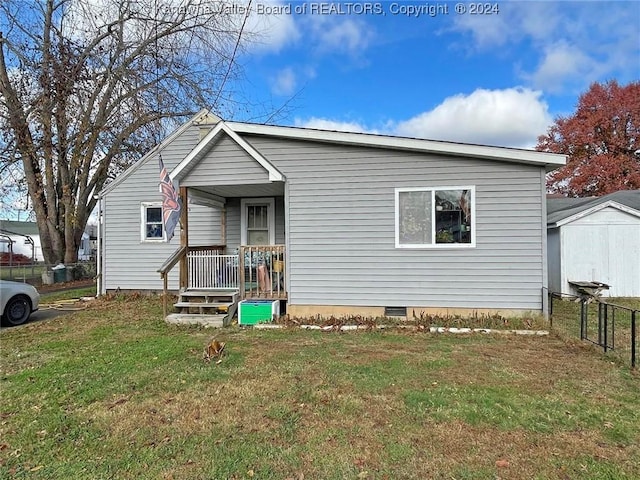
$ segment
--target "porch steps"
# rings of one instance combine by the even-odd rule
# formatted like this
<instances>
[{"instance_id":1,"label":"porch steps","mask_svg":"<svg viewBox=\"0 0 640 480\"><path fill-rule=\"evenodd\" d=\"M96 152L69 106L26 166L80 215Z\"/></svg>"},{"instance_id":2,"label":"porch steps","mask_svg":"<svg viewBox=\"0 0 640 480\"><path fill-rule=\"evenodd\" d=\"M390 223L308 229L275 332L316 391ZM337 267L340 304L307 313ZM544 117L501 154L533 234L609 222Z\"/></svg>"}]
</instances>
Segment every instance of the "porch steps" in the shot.
<instances>
[{"instance_id":1,"label":"porch steps","mask_svg":"<svg viewBox=\"0 0 640 480\"><path fill-rule=\"evenodd\" d=\"M237 306L238 298L238 290L227 290L203 289L201 290L185 290L180 292L178 300L174 305L178 312L167 316L166 321L171 324L194 325L201 325L207 327L220 327L227 326L230 322Z\"/></svg>"}]
</instances>

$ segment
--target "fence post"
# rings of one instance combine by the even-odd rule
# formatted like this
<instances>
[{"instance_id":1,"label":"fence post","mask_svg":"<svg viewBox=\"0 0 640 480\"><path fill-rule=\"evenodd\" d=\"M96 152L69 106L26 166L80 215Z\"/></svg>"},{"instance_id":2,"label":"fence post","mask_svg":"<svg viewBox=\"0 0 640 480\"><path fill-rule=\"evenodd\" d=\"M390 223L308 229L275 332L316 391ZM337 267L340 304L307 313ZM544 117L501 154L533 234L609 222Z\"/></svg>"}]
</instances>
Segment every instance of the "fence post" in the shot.
<instances>
[{"instance_id":1,"label":"fence post","mask_svg":"<svg viewBox=\"0 0 640 480\"><path fill-rule=\"evenodd\" d=\"M608 341L607 337L608 331L608 305L606 304L603 304L604 316L603 324L604 322L603 340L604 340L603 344L604 352L606 353L608 349Z\"/></svg>"},{"instance_id":2,"label":"fence post","mask_svg":"<svg viewBox=\"0 0 640 480\"><path fill-rule=\"evenodd\" d=\"M580 340L584 340L586 336L586 300L583 296L581 299L580 322Z\"/></svg>"},{"instance_id":3,"label":"fence post","mask_svg":"<svg viewBox=\"0 0 640 480\"><path fill-rule=\"evenodd\" d=\"M631 364L632 368L635 368L636 364L636 316L637 310L633 310L631 318Z\"/></svg>"}]
</instances>

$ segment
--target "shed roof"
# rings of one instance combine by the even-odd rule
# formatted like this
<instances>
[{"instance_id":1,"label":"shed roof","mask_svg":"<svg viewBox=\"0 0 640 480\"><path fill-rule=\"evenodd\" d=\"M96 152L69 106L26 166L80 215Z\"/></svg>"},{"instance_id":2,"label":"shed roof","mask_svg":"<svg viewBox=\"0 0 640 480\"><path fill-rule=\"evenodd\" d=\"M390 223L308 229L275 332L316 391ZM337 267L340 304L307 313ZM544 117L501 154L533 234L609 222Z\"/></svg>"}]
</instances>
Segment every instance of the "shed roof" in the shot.
<instances>
[{"instance_id":1,"label":"shed roof","mask_svg":"<svg viewBox=\"0 0 640 480\"><path fill-rule=\"evenodd\" d=\"M564 197L558 198L547 198L547 226L557 226L558 223L568 223L563 221L567 220L586 211L607 203L620 205L631 209L635 211L640 215L640 190L623 190L599 197L569 198Z\"/></svg>"}]
</instances>

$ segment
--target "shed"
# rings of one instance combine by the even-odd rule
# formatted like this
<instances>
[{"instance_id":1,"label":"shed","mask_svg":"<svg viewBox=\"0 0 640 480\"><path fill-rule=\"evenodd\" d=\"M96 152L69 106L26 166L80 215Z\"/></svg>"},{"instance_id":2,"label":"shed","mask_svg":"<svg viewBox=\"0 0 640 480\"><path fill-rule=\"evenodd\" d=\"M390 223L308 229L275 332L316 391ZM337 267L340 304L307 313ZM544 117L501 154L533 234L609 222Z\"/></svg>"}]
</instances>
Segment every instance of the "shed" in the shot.
<instances>
[{"instance_id":1,"label":"shed","mask_svg":"<svg viewBox=\"0 0 640 480\"><path fill-rule=\"evenodd\" d=\"M601 296L621 297L640 297L640 190L617 191L601 197L577 198L547 198L547 214L549 287L552 292L577 293L571 282L600 282L609 286L608 290L602 290Z\"/></svg>"}]
</instances>

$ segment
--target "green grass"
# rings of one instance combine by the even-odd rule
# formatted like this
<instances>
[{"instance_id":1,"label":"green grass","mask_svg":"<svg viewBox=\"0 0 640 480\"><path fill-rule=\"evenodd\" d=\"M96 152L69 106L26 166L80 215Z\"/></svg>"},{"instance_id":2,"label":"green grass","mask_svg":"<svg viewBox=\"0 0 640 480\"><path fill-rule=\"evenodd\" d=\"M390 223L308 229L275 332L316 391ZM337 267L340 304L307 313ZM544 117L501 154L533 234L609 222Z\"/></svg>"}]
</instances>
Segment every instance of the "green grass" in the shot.
<instances>
[{"instance_id":1,"label":"green grass","mask_svg":"<svg viewBox=\"0 0 640 480\"><path fill-rule=\"evenodd\" d=\"M218 331L169 326L162 321L159 298L116 297L93 302L88 310L0 332L0 478L58 479L79 478L157 479L277 478L392 478L493 479L636 478L640 477L640 391L638 374L591 349L556 337L522 337L498 335L454 335L391 331L344 333L284 329L277 331L246 330L233 327ZM202 362L202 348L213 334L228 344L221 364Z\"/></svg>"},{"instance_id":2,"label":"green grass","mask_svg":"<svg viewBox=\"0 0 640 480\"><path fill-rule=\"evenodd\" d=\"M623 363L630 365L631 361L632 335L632 313L630 309L640 310L640 298L602 298L603 302L615 306L615 308L608 307L607 343L609 347L614 346L613 350L609 349L610 356ZM553 298L552 329L563 337L571 339L581 339L580 317L581 313L581 302L570 298L561 299ZM597 343L602 339L604 344L604 326L602 331L600 339L598 335L599 323L599 302L593 301L586 304L587 314L587 325L585 334L587 339ZM640 340L640 313L636 314L636 337ZM636 355L640 354L636 344Z\"/></svg>"}]
</instances>

